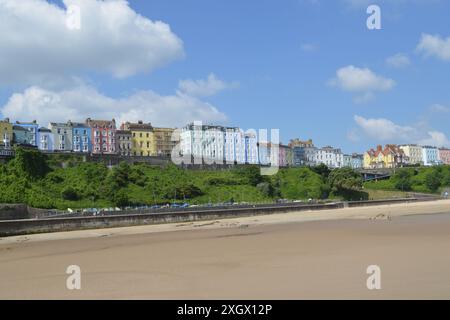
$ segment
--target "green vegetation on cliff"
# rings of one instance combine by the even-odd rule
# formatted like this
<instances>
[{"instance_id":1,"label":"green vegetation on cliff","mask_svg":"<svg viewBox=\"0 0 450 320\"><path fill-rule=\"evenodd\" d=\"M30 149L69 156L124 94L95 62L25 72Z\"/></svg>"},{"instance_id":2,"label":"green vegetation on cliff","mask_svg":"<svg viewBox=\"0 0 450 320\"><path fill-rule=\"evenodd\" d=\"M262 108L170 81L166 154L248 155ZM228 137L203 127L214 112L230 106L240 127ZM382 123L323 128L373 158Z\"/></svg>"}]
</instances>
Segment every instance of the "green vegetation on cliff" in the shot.
<instances>
[{"instance_id":1,"label":"green vegetation on cliff","mask_svg":"<svg viewBox=\"0 0 450 320\"><path fill-rule=\"evenodd\" d=\"M25 203L33 207L65 209L69 208L108 207L114 206L123 207L130 205L151 205L185 201L194 204L233 202L243 202L258 203L271 202L280 198L293 200L324 199L330 198L337 199L357 200L370 198L373 190L389 190L382 193L404 191L435 192L441 187L450 185L450 167L400 170L389 180L363 184L368 193L362 189L363 183L359 174L348 168L338 169L331 171L323 165L312 168L296 168L282 169L274 176L261 176L258 166L240 166L226 170L184 170L170 164L164 168L142 164L130 165L124 162L110 169L104 163L83 162L81 157L66 155L46 156L37 151L18 149L17 156L6 164L0 164L0 203Z\"/></svg>"},{"instance_id":2,"label":"green vegetation on cliff","mask_svg":"<svg viewBox=\"0 0 450 320\"><path fill-rule=\"evenodd\" d=\"M435 166L437 167L415 168L405 168L397 169L394 175L390 179L386 180L374 181L365 183L364 186L367 189L376 190L399 191L425 193L436 193L443 188L450 187L450 166Z\"/></svg>"}]
</instances>

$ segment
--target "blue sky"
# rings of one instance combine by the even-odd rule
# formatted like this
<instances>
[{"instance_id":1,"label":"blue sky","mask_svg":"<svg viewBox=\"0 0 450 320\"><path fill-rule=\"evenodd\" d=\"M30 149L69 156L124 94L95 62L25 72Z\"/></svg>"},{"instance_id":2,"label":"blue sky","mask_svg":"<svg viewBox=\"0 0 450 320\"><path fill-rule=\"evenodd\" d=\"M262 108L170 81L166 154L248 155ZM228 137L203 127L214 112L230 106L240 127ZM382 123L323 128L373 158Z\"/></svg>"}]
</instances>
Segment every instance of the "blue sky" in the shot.
<instances>
[{"instance_id":1,"label":"blue sky","mask_svg":"<svg viewBox=\"0 0 450 320\"><path fill-rule=\"evenodd\" d=\"M287 143L290 138L313 139L318 146L330 145L341 147L346 152L362 152L378 143L423 143L449 147L450 93L450 1L392 0L373 1L381 7L382 30L369 30L366 26L368 1L362 0L262 0L256 1L166 0L130 1L115 9L115 15L95 17L96 6L87 7L93 0L54 2L61 14L68 4L80 4L82 16L81 32L86 41L80 41L72 30L68 37L38 23L40 19L21 12L16 20L0 19L0 29L14 33L6 40L0 36L0 48L10 48L0 61L0 111L4 117L23 120L31 116L42 122L59 117L81 120L89 116L114 116L119 119L151 121L154 125L179 125L195 119L238 126L244 129L279 128L282 140ZM124 36L116 36L118 27L104 27L108 20L120 15L126 19L136 19L137 14L153 23L158 20L170 27L170 31L157 28L135 32L132 26L118 32ZM12 0L0 0L0 15L12 15L4 4ZM93 28L89 19L105 22ZM44 0L31 1L30 9ZM31 67L25 70L24 61L31 62ZM54 10L43 6L42 12ZM23 22L18 31L17 20Z\"/></svg>"}]
</instances>

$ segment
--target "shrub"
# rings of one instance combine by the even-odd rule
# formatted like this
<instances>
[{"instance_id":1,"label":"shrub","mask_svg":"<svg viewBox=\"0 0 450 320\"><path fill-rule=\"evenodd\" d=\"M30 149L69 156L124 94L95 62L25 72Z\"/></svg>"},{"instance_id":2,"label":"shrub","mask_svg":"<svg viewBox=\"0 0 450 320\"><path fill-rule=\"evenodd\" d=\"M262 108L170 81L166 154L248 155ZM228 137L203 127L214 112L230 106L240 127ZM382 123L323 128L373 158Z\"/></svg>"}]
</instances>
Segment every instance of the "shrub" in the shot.
<instances>
[{"instance_id":1,"label":"shrub","mask_svg":"<svg viewBox=\"0 0 450 320\"><path fill-rule=\"evenodd\" d=\"M441 184L441 178L439 173L438 170L433 170L425 175L425 184L428 189L433 192L436 192L440 186Z\"/></svg>"},{"instance_id":2,"label":"shrub","mask_svg":"<svg viewBox=\"0 0 450 320\"><path fill-rule=\"evenodd\" d=\"M64 200L68 200L73 201L79 200L80 196L77 190L72 187L68 186L70 187L66 187L61 191L61 195Z\"/></svg>"},{"instance_id":3,"label":"shrub","mask_svg":"<svg viewBox=\"0 0 450 320\"><path fill-rule=\"evenodd\" d=\"M412 189L412 182L413 172L408 169L404 169L399 171L391 178L393 180L395 188L399 190L406 191L408 191Z\"/></svg>"},{"instance_id":4,"label":"shrub","mask_svg":"<svg viewBox=\"0 0 450 320\"><path fill-rule=\"evenodd\" d=\"M15 149L15 158L8 163L12 171L14 171L17 176L22 176L32 180L39 179L43 177L49 172L50 172L50 168L47 163L47 156L37 150L27 150L20 147Z\"/></svg>"},{"instance_id":5,"label":"shrub","mask_svg":"<svg viewBox=\"0 0 450 320\"><path fill-rule=\"evenodd\" d=\"M274 194L274 190L273 186L270 183L266 182L262 182L257 185L257 189L265 196L268 197L272 197Z\"/></svg>"},{"instance_id":6,"label":"shrub","mask_svg":"<svg viewBox=\"0 0 450 320\"><path fill-rule=\"evenodd\" d=\"M119 190L118 193L117 191L113 197L113 201L112 201L115 206L118 207L122 208L127 206L130 205L130 200L125 190Z\"/></svg>"}]
</instances>

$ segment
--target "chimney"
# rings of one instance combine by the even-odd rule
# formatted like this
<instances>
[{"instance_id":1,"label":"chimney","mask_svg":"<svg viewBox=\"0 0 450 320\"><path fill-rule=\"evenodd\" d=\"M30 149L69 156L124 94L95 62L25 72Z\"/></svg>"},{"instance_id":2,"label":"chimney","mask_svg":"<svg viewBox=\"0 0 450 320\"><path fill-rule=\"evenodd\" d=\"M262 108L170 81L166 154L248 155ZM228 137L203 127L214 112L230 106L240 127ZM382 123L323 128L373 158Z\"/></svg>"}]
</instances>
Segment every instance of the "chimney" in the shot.
<instances>
[{"instance_id":1,"label":"chimney","mask_svg":"<svg viewBox=\"0 0 450 320\"><path fill-rule=\"evenodd\" d=\"M377 151L382 151L382 146L380 145L377 146Z\"/></svg>"}]
</instances>

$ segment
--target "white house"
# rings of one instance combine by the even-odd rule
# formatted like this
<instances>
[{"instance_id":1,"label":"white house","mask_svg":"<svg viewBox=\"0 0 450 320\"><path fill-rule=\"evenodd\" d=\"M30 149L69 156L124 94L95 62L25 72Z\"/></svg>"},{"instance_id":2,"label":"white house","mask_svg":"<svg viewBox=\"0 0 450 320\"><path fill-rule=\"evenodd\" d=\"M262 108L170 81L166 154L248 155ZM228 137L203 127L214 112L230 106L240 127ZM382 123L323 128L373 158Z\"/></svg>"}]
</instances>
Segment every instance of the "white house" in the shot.
<instances>
[{"instance_id":1,"label":"white house","mask_svg":"<svg viewBox=\"0 0 450 320\"><path fill-rule=\"evenodd\" d=\"M441 162L439 156L439 151L437 147L429 146L422 146L422 158L424 166L432 166L441 164Z\"/></svg>"},{"instance_id":2,"label":"white house","mask_svg":"<svg viewBox=\"0 0 450 320\"><path fill-rule=\"evenodd\" d=\"M327 146L316 150L316 159L315 163L318 164L324 164L331 168L340 168L344 166L344 156L341 150L341 149L334 148L330 146Z\"/></svg>"}]
</instances>

